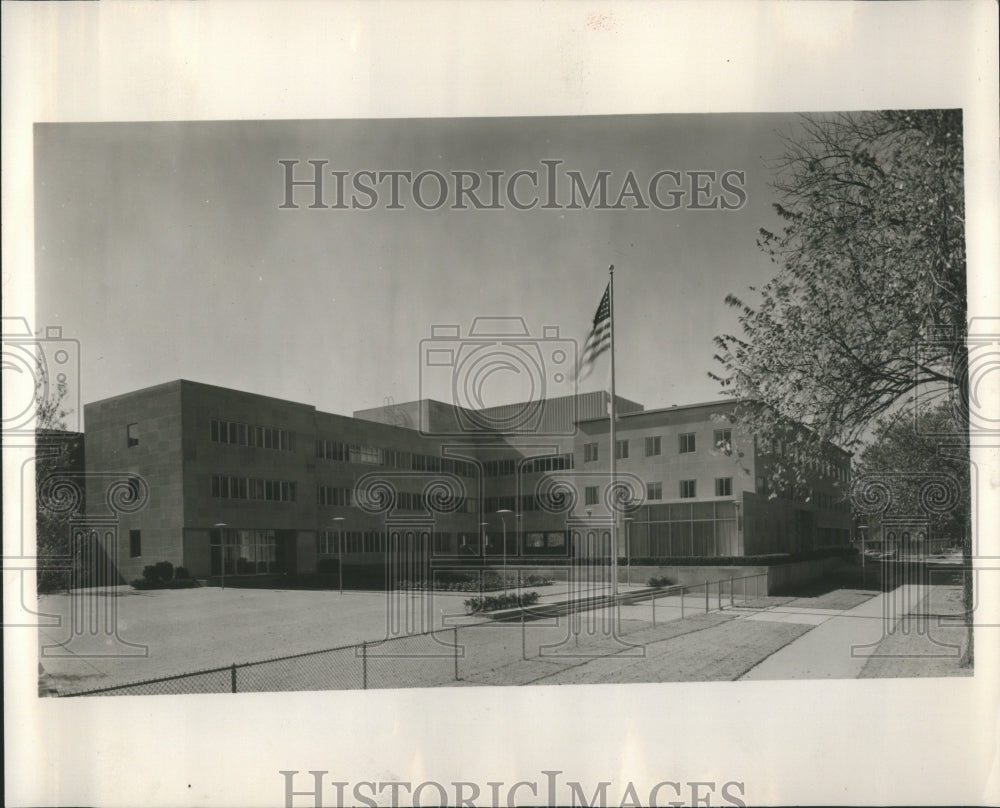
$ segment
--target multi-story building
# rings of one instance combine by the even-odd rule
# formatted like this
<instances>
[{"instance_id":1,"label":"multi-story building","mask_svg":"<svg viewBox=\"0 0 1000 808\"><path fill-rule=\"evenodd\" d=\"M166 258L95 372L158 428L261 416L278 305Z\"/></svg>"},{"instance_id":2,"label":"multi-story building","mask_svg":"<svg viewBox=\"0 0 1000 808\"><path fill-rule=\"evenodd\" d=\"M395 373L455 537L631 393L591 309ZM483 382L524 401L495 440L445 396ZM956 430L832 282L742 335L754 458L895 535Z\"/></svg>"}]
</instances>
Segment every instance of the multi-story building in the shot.
<instances>
[{"instance_id":1,"label":"multi-story building","mask_svg":"<svg viewBox=\"0 0 1000 808\"><path fill-rule=\"evenodd\" d=\"M600 392L474 411L426 400L359 411L350 417L320 412L314 406L180 380L85 405L86 470L137 474L145 480L149 494L145 508L121 516L117 565L122 581L138 577L146 565L166 560L197 577L315 572L324 558L337 558L345 573L384 568L387 550L402 539L444 557L496 560L587 554L572 526L582 519L608 520L608 395ZM832 447L830 467L818 470L809 501L775 496L765 490L769 452L732 422L734 403L725 401L646 411L637 403L618 398L618 475L643 502L628 513L620 555L665 558L682 555L737 555L792 551L849 542L851 518L844 502L850 456ZM101 493L88 491L88 501L101 502Z\"/></svg>"}]
</instances>

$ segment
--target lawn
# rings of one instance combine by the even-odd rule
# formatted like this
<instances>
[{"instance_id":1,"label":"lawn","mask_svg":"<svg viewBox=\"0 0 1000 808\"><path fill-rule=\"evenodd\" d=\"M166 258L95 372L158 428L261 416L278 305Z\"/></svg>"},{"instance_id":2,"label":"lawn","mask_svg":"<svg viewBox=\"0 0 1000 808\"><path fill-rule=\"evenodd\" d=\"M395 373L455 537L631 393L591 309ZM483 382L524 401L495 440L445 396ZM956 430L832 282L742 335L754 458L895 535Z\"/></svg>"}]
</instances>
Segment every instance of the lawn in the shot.
<instances>
[{"instance_id":1,"label":"lawn","mask_svg":"<svg viewBox=\"0 0 1000 808\"><path fill-rule=\"evenodd\" d=\"M935 586L930 589L930 593L884 638L861 672L861 678L972 676L972 666L961 667L960 663L967 641L967 625L953 619L964 613L961 586Z\"/></svg>"}]
</instances>

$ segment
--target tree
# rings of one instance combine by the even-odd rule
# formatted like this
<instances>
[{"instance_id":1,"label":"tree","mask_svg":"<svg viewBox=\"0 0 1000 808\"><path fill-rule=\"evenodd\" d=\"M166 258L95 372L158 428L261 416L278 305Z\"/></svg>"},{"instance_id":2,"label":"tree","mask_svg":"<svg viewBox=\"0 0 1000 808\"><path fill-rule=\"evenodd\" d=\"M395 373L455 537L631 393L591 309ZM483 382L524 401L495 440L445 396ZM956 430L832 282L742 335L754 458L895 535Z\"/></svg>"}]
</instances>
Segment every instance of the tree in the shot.
<instances>
[{"instance_id":1,"label":"tree","mask_svg":"<svg viewBox=\"0 0 1000 808\"><path fill-rule=\"evenodd\" d=\"M957 420L955 410L946 404L940 405L917 413L915 417L884 417L877 422L871 441L860 455L857 471L859 475L880 475L918 474L909 478L901 476L892 481L893 508L897 513L912 514L928 513L931 528L936 535L960 539L965 537L970 521L971 494L970 489L970 466L967 452L962 456L949 450L942 451L940 434L954 434L964 427ZM953 508L942 512L927 512L920 502L921 483L936 476L957 483L958 495Z\"/></svg>"},{"instance_id":2,"label":"tree","mask_svg":"<svg viewBox=\"0 0 1000 808\"><path fill-rule=\"evenodd\" d=\"M755 308L731 294L726 302L737 309L742 334L716 337L721 373L711 375L739 402L739 418L766 443L786 436L793 449L773 458L773 485L804 484L809 466L819 463L827 440L854 450L872 428L885 439L888 427L877 419L926 416L922 406L943 396L951 399L959 435L968 423L966 265L964 230L962 122L961 110L920 110L802 117L801 133L785 139L785 153L777 162L779 203L774 208L784 224L778 233L761 229L758 244L778 267L776 277L760 290ZM971 576L966 576L965 599L971 610ZM970 625L967 661L972 662L972 634ZM964 547L967 563L972 548L968 540ZM867 459L874 464L878 449Z\"/></svg>"},{"instance_id":3,"label":"tree","mask_svg":"<svg viewBox=\"0 0 1000 808\"><path fill-rule=\"evenodd\" d=\"M35 464L37 589L40 593L68 589L72 580L71 567L79 563L77 548L71 546L70 521L84 507L81 499L77 508L68 509L57 506L50 483L61 475L82 469L82 434L66 431L65 417L69 414L63 407L66 394L65 383L57 383L51 392L47 392L45 368L40 361L36 371L35 399L36 403L36 460Z\"/></svg>"},{"instance_id":4,"label":"tree","mask_svg":"<svg viewBox=\"0 0 1000 808\"><path fill-rule=\"evenodd\" d=\"M765 440L790 440L795 447L775 464L776 484L803 483L803 470L820 458L825 440L853 450L878 417L913 406L917 392L923 401L958 392L962 402L967 382L963 354L967 325L964 232L962 128L961 110L883 112L803 117L801 135L785 139L785 153L777 162L779 203L774 206L785 226L777 233L761 229L758 244L779 268L775 278L759 290L760 302L753 308L732 294L726 302L737 309L742 334L716 337L721 373L711 374L727 393L742 401L740 418ZM793 429L792 424L804 424L809 430Z\"/></svg>"}]
</instances>

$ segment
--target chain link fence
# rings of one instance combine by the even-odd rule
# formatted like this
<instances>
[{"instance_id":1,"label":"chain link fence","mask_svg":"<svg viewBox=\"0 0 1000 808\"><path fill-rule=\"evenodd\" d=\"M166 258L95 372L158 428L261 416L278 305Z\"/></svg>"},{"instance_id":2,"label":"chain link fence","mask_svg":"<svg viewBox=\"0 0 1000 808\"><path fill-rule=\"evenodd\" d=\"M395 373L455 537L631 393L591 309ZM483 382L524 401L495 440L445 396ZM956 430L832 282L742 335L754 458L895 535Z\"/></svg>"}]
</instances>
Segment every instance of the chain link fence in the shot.
<instances>
[{"instance_id":1,"label":"chain link fence","mask_svg":"<svg viewBox=\"0 0 1000 808\"><path fill-rule=\"evenodd\" d=\"M58 694L64 697L111 695L142 695L371 689L445 686L463 681L467 662L478 671L494 671L528 659L564 656L607 656L622 652L621 637L643 632L643 626L690 618L734 607L755 608L765 602L766 580L757 575L692 585L654 588L620 594L616 605L608 595L583 603L542 604L499 612L490 619L373 641L251 661L130 683Z\"/></svg>"}]
</instances>

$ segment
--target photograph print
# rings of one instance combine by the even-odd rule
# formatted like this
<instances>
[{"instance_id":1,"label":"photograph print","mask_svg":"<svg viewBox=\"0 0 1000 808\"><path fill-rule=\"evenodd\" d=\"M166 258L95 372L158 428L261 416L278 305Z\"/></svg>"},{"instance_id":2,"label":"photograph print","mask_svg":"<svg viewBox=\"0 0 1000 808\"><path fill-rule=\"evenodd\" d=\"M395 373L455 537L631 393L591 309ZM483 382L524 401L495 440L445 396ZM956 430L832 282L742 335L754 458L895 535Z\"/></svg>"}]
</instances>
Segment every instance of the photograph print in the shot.
<instances>
[{"instance_id":1,"label":"photograph print","mask_svg":"<svg viewBox=\"0 0 1000 808\"><path fill-rule=\"evenodd\" d=\"M35 123L35 319L5 318L4 351L29 352L36 385L37 613L60 617L38 628L39 696L65 697L496 686L973 676L974 668L970 432L977 429L977 346L991 340L967 314L962 110L888 109L833 112L461 118Z\"/></svg>"}]
</instances>

